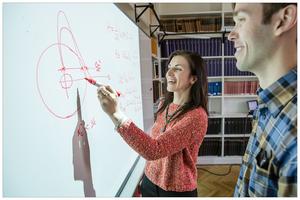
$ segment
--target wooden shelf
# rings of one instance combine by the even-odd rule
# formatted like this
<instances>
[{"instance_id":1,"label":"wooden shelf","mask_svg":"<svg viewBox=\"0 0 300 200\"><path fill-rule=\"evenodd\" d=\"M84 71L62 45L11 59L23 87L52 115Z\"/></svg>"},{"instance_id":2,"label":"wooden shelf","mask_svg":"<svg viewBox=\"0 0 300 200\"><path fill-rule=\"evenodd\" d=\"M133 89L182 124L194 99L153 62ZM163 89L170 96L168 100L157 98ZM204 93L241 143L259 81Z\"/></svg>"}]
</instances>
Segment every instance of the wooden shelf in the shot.
<instances>
[{"instance_id":1,"label":"wooden shelf","mask_svg":"<svg viewBox=\"0 0 300 200\"><path fill-rule=\"evenodd\" d=\"M224 59L229 58L235 58L235 56L224 56Z\"/></svg>"},{"instance_id":2,"label":"wooden shelf","mask_svg":"<svg viewBox=\"0 0 300 200\"><path fill-rule=\"evenodd\" d=\"M207 134L206 133L205 138L220 138L223 136L220 134Z\"/></svg>"},{"instance_id":3,"label":"wooden shelf","mask_svg":"<svg viewBox=\"0 0 300 200\"><path fill-rule=\"evenodd\" d=\"M208 117L209 118L221 118L224 117L220 114L222 113L215 113L211 114L211 112Z\"/></svg>"},{"instance_id":4,"label":"wooden shelf","mask_svg":"<svg viewBox=\"0 0 300 200\"><path fill-rule=\"evenodd\" d=\"M206 59L222 59L222 56L204 56L201 58Z\"/></svg>"},{"instance_id":5,"label":"wooden shelf","mask_svg":"<svg viewBox=\"0 0 300 200\"><path fill-rule=\"evenodd\" d=\"M222 98L222 96L220 95L213 96L212 94L212 96L208 96L208 98Z\"/></svg>"},{"instance_id":6,"label":"wooden shelf","mask_svg":"<svg viewBox=\"0 0 300 200\"><path fill-rule=\"evenodd\" d=\"M239 95L230 95L226 94L225 96L224 94L224 98L255 98L258 96L256 95L241 95L243 94Z\"/></svg>"},{"instance_id":7,"label":"wooden shelf","mask_svg":"<svg viewBox=\"0 0 300 200\"><path fill-rule=\"evenodd\" d=\"M250 118L254 117L252 115L248 115L248 113L226 113L222 116L225 118L246 118L246 117Z\"/></svg>"},{"instance_id":8,"label":"wooden shelf","mask_svg":"<svg viewBox=\"0 0 300 200\"><path fill-rule=\"evenodd\" d=\"M242 162L242 156L198 156L197 161L197 165L206 165L227 164L241 164Z\"/></svg>"},{"instance_id":9,"label":"wooden shelf","mask_svg":"<svg viewBox=\"0 0 300 200\"><path fill-rule=\"evenodd\" d=\"M224 134L225 139L227 137L233 138L232 137L238 138L245 137L250 137L250 134Z\"/></svg>"},{"instance_id":10,"label":"wooden shelf","mask_svg":"<svg viewBox=\"0 0 300 200\"><path fill-rule=\"evenodd\" d=\"M222 79L222 76L208 76L207 79L210 80L215 79L213 80L218 79Z\"/></svg>"},{"instance_id":11,"label":"wooden shelf","mask_svg":"<svg viewBox=\"0 0 300 200\"><path fill-rule=\"evenodd\" d=\"M224 79L259 79L255 76L224 76Z\"/></svg>"},{"instance_id":12,"label":"wooden shelf","mask_svg":"<svg viewBox=\"0 0 300 200\"><path fill-rule=\"evenodd\" d=\"M165 35L165 38L168 39L183 39L192 38L197 39L197 38L201 39L218 38L222 37L223 32L221 30L217 32L210 31L204 32L188 32L184 33L180 32L164 32L168 35Z\"/></svg>"}]
</instances>

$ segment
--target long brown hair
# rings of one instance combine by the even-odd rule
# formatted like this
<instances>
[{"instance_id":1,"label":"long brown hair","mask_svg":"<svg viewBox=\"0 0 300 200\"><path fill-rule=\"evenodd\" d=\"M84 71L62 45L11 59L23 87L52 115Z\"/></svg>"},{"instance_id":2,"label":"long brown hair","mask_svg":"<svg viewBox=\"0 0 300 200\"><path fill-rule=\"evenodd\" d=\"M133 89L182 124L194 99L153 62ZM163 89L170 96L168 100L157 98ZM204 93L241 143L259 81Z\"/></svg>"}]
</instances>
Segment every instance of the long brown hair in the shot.
<instances>
[{"instance_id":1,"label":"long brown hair","mask_svg":"<svg viewBox=\"0 0 300 200\"><path fill-rule=\"evenodd\" d=\"M188 102L183 106L182 111L175 117L177 118L190 110L194 109L195 108L202 107L206 112L208 114L207 104L208 100L208 86L207 77L204 60L202 58L199 54L193 52L187 51L179 50L172 53L169 58L167 64L169 64L173 57L176 56L182 56L188 61L190 69L191 69L191 75L195 76L197 77L197 81L192 85L190 94L191 98L190 102ZM155 119L158 114L163 112L168 105L173 102L173 92L168 92L165 87L165 97L162 105L155 114Z\"/></svg>"}]
</instances>

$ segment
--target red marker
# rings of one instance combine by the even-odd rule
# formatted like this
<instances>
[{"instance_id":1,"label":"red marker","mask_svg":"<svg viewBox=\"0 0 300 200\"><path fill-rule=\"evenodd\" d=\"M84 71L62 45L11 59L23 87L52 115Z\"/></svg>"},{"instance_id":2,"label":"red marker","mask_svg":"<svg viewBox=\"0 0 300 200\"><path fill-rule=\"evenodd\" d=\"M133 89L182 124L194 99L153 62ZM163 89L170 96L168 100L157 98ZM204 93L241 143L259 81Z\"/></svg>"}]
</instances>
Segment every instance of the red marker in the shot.
<instances>
[{"instance_id":1,"label":"red marker","mask_svg":"<svg viewBox=\"0 0 300 200\"><path fill-rule=\"evenodd\" d=\"M83 78L86 80L90 83L96 86L96 87L100 87L105 85L97 83L94 79L88 78ZM122 94L120 92L116 91L118 96L118 97Z\"/></svg>"}]
</instances>

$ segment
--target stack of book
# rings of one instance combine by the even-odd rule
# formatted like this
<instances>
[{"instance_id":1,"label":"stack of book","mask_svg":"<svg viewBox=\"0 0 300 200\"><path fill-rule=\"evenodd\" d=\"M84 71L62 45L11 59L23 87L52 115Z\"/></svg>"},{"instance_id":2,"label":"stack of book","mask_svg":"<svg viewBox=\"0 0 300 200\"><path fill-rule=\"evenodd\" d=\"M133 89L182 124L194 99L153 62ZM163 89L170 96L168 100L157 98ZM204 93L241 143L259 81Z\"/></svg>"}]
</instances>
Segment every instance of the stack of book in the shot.
<instances>
[{"instance_id":1,"label":"stack of book","mask_svg":"<svg viewBox=\"0 0 300 200\"><path fill-rule=\"evenodd\" d=\"M151 37L151 49L152 55L157 56L157 45L158 47L157 42L157 38Z\"/></svg>"},{"instance_id":2,"label":"stack of book","mask_svg":"<svg viewBox=\"0 0 300 200\"><path fill-rule=\"evenodd\" d=\"M166 58L170 56L170 54L176 50L186 50L199 53L202 56L221 56L222 52L221 38L200 39L195 39L189 38L187 39L173 39L163 40L161 46L161 56Z\"/></svg>"},{"instance_id":3,"label":"stack of book","mask_svg":"<svg viewBox=\"0 0 300 200\"><path fill-rule=\"evenodd\" d=\"M171 20L172 19L168 20L161 20L162 24L163 22L162 26L163 26L161 30L164 30L168 32L176 32L176 20Z\"/></svg>"},{"instance_id":4,"label":"stack of book","mask_svg":"<svg viewBox=\"0 0 300 200\"><path fill-rule=\"evenodd\" d=\"M240 156L244 155L246 147L247 147L248 139L249 138L225 138L224 145L224 156L233 156L235 155Z\"/></svg>"},{"instance_id":5,"label":"stack of book","mask_svg":"<svg viewBox=\"0 0 300 200\"><path fill-rule=\"evenodd\" d=\"M228 13L224 15L224 26L227 27L233 27L235 24L233 20L233 17L232 13Z\"/></svg>"},{"instance_id":6,"label":"stack of book","mask_svg":"<svg viewBox=\"0 0 300 200\"><path fill-rule=\"evenodd\" d=\"M208 121L208 126L206 135L207 134L211 135L214 134L221 134L221 129L222 119L220 118L209 118Z\"/></svg>"},{"instance_id":7,"label":"stack of book","mask_svg":"<svg viewBox=\"0 0 300 200\"><path fill-rule=\"evenodd\" d=\"M165 96L166 90L166 80L162 82L161 83L161 92L160 96L163 97Z\"/></svg>"},{"instance_id":8,"label":"stack of book","mask_svg":"<svg viewBox=\"0 0 300 200\"><path fill-rule=\"evenodd\" d=\"M232 58L228 58L224 60L224 75L227 76L256 76L253 73L245 71L239 71L236 66L236 59Z\"/></svg>"},{"instance_id":9,"label":"stack of book","mask_svg":"<svg viewBox=\"0 0 300 200\"><path fill-rule=\"evenodd\" d=\"M250 118L225 118L225 129L224 134L250 134L252 129L252 119Z\"/></svg>"},{"instance_id":10,"label":"stack of book","mask_svg":"<svg viewBox=\"0 0 300 200\"><path fill-rule=\"evenodd\" d=\"M224 84L224 94L231 95L255 95L257 90L259 86L258 81L225 81Z\"/></svg>"},{"instance_id":11,"label":"stack of book","mask_svg":"<svg viewBox=\"0 0 300 200\"><path fill-rule=\"evenodd\" d=\"M222 82L208 82L208 95L211 96L220 96L222 92Z\"/></svg>"},{"instance_id":12,"label":"stack of book","mask_svg":"<svg viewBox=\"0 0 300 200\"><path fill-rule=\"evenodd\" d=\"M159 81L153 81L153 101L154 103L157 102L158 98L159 100L160 94L160 86L161 88L160 83Z\"/></svg>"},{"instance_id":13,"label":"stack of book","mask_svg":"<svg viewBox=\"0 0 300 200\"><path fill-rule=\"evenodd\" d=\"M200 146L199 153L198 151L198 156L221 156L221 152L222 144L221 138L204 138L204 139L201 145Z\"/></svg>"},{"instance_id":14,"label":"stack of book","mask_svg":"<svg viewBox=\"0 0 300 200\"><path fill-rule=\"evenodd\" d=\"M196 23L195 19L180 19L176 20L175 25L176 23L176 32L196 32ZM162 23L164 23L163 21Z\"/></svg>"},{"instance_id":15,"label":"stack of book","mask_svg":"<svg viewBox=\"0 0 300 200\"><path fill-rule=\"evenodd\" d=\"M206 32L219 31L221 30L221 26L222 20L220 15L216 16L202 16L195 18L180 18L173 20L175 19L161 19L162 27L161 31L162 30L169 32Z\"/></svg>"},{"instance_id":16,"label":"stack of book","mask_svg":"<svg viewBox=\"0 0 300 200\"><path fill-rule=\"evenodd\" d=\"M153 63L153 72L152 70L153 74L153 77L152 75L153 79L155 79L159 78L159 67L157 62L155 60Z\"/></svg>"},{"instance_id":17,"label":"stack of book","mask_svg":"<svg viewBox=\"0 0 300 200\"><path fill-rule=\"evenodd\" d=\"M215 31L219 31L221 30L221 26L222 22L221 16L204 16L197 19L196 20L196 32L206 32Z\"/></svg>"},{"instance_id":18,"label":"stack of book","mask_svg":"<svg viewBox=\"0 0 300 200\"><path fill-rule=\"evenodd\" d=\"M168 65L166 64L168 64L168 60L162 60L161 63L161 74L162 72L161 76L164 77L165 77L166 74L168 69Z\"/></svg>"},{"instance_id":19,"label":"stack of book","mask_svg":"<svg viewBox=\"0 0 300 200\"><path fill-rule=\"evenodd\" d=\"M222 76L222 60L220 59L204 59L206 68L207 76Z\"/></svg>"}]
</instances>

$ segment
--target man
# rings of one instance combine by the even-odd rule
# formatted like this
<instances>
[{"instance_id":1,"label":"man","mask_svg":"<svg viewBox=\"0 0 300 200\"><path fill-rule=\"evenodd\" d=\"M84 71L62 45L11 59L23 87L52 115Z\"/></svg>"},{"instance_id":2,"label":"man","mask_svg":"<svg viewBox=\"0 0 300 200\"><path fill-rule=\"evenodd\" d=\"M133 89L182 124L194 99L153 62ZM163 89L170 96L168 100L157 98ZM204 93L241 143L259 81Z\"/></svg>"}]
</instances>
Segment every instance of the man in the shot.
<instances>
[{"instance_id":1,"label":"man","mask_svg":"<svg viewBox=\"0 0 300 200\"><path fill-rule=\"evenodd\" d=\"M259 105L254 115L254 125L242 163L240 173L237 184L235 189L234 196L297 196L297 65L297 4L285 3L261 3L253 4L239 3L234 5L234 15L235 27L228 36L229 40L233 41L236 49L237 68L242 71L249 71L254 73L259 79L260 87L257 92Z\"/></svg>"}]
</instances>

